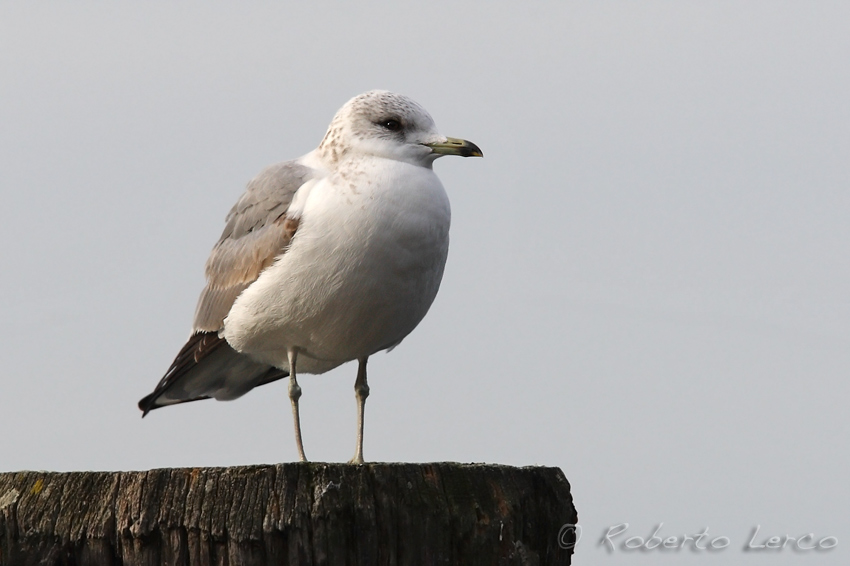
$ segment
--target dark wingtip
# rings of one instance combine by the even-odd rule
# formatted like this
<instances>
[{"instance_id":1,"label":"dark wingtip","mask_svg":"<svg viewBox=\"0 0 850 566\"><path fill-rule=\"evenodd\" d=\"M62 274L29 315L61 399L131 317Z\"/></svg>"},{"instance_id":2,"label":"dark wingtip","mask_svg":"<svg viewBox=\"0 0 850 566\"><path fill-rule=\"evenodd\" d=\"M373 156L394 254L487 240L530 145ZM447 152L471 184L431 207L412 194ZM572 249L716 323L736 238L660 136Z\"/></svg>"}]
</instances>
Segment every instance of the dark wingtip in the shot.
<instances>
[{"instance_id":1,"label":"dark wingtip","mask_svg":"<svg viewBox=\"0 0 850 566\"><path fill-rule=\"evenodd\" d=\"M152 393L142 398L138 403L138 408L143 412L142 419L151 411L161 407L208 399L209 395L200 395L196 397L187 399L177 399L167 396L160 401L164 393L211 352L226 344L223 338L219 338L216 332L200 332L193 335L180 352L165 375ZM257 376L258 380L255 386L263 385L289 376L288 371L278 369L270 366L265 372ZM231 350L235 356L239 354Z\"/></svg>"},{"instance_id":2,"label":"dark wingtip","mask_svg":"<svg viewBox=\"0 0 850 566\"><path fill-rule=\"evenodd\" d=\"M180 401L171 401L157 405L157 401L163 393L171 387L173 383L198 363L203 358L226 342L214 332L195 332L180 351L165 375L160 381L152 393L142 398L138 403L138 407L143 412L142 419L151 411L163 406L207 398L206 396Z\"/></svg>"},{"instance_id":3,"label":"dark wingtip","mask_svg":"<svg viewBox=\"0 0 850 566\"><path fill-rule=\"evenodd\" d=\"M138 403L138 408L143 412L142 419L153 409L157 407L154 404L155 398L153 393L148 395L141 399Z\"/></svg>"}]
</instances>

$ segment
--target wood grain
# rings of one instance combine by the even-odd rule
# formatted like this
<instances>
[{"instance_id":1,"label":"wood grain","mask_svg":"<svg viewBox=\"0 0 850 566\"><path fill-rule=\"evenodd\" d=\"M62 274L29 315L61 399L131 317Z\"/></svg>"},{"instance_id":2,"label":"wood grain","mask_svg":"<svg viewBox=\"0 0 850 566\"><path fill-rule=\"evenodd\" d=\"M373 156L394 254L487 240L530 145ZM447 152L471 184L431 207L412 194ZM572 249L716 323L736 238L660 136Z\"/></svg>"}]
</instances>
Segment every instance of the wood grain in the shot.
<instances>
[{"instance_id":1,"label":"wood grain","mask_svg":"<svg viewBox=\"0 0 850 566\"><path fill-rule=\"evenodd\" d=\"M578 522L568 482L558 468L445 463L411 464L376 463L359 466L344 464L294 463L288 464L223 468L166 469L137 472L17 472L0 474L0 562L3 566L54 565L140 566L179 565L246 566L272 564L311 565L530 565L569 564L572 550L559 547L558 534L563 524Z\"/></svg>"}]
</instances>

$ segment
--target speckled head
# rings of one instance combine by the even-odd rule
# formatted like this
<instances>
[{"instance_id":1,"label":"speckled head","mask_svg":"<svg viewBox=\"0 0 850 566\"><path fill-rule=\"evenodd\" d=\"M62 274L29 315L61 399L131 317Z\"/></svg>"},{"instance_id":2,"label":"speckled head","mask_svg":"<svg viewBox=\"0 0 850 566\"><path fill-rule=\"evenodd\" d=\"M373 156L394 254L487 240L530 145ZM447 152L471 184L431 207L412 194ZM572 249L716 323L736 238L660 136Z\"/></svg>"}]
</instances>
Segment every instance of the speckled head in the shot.
<instances>
[{"instance_id":1,"label":"speckled head","mask_svg":"<svg viewBox=\"0 0 850 566\"><path fill-rule=\"evenodd\" d=\"M364 156L374 156L404 161L417 165L430 167L434 160L442 155L451 154L464 155L456 152L442 151L452 140L440 134L437 130L433 120L425 109L407 96L382 90L373 90L352 98L335 115L324 138L319 147L319 152L325 162L333 166L343 160ZM480 150L470 144L480 154Z\"/></svg>"}]
</instances>

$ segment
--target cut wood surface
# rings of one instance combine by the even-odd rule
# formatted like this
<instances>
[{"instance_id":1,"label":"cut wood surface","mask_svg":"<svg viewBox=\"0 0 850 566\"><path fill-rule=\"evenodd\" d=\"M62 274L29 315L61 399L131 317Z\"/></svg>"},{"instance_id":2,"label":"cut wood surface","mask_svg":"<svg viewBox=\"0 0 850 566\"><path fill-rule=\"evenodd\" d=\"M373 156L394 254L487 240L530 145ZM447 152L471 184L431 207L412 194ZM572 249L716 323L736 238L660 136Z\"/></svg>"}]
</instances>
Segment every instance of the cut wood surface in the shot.
<instances>
[{"instance_id":1,"label":"cut wood surface","mask_svg":"<svg viewBox=\"0 0 850 566\"><path fill-rule=\"evenodd\" d=\"M169 565L250 565L273 564L310 565L528 565L569 564L572 551L559 536L563 525L578 522L568 482L558 468L446 463L411 464L377 463L362 465L311 463L295 463L239 467L162 469L138 472L13 472L0 474L0 562L3 566L54 565L138 566Z\"/></svg>"}]
</instances>

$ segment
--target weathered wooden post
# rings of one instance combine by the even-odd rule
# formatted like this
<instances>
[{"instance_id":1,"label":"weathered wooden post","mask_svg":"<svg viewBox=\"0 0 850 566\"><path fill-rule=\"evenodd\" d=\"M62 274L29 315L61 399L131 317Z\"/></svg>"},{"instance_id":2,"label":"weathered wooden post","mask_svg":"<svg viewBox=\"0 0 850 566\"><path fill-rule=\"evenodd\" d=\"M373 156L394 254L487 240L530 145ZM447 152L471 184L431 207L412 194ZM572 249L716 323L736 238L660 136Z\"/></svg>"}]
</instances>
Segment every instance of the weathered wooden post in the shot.
<instances>
[{"instance_id":1,"label":"weathered wooden post","mask_svg":"<svg viewBox=\"0 0 850 566\"><path fill-rule=\"evenodd\" d=\"M223 468L167 469L138 472L17 472L0 474L0 562L1 566L58 565L68 566L251 565L532 565L569 564L572 550L558 538L562 525L578 521L567 480L558 468L445 463L421 464L374 463L360 466L344 464L296 463L288 464Z\"/></svg>"}]
</instances>

